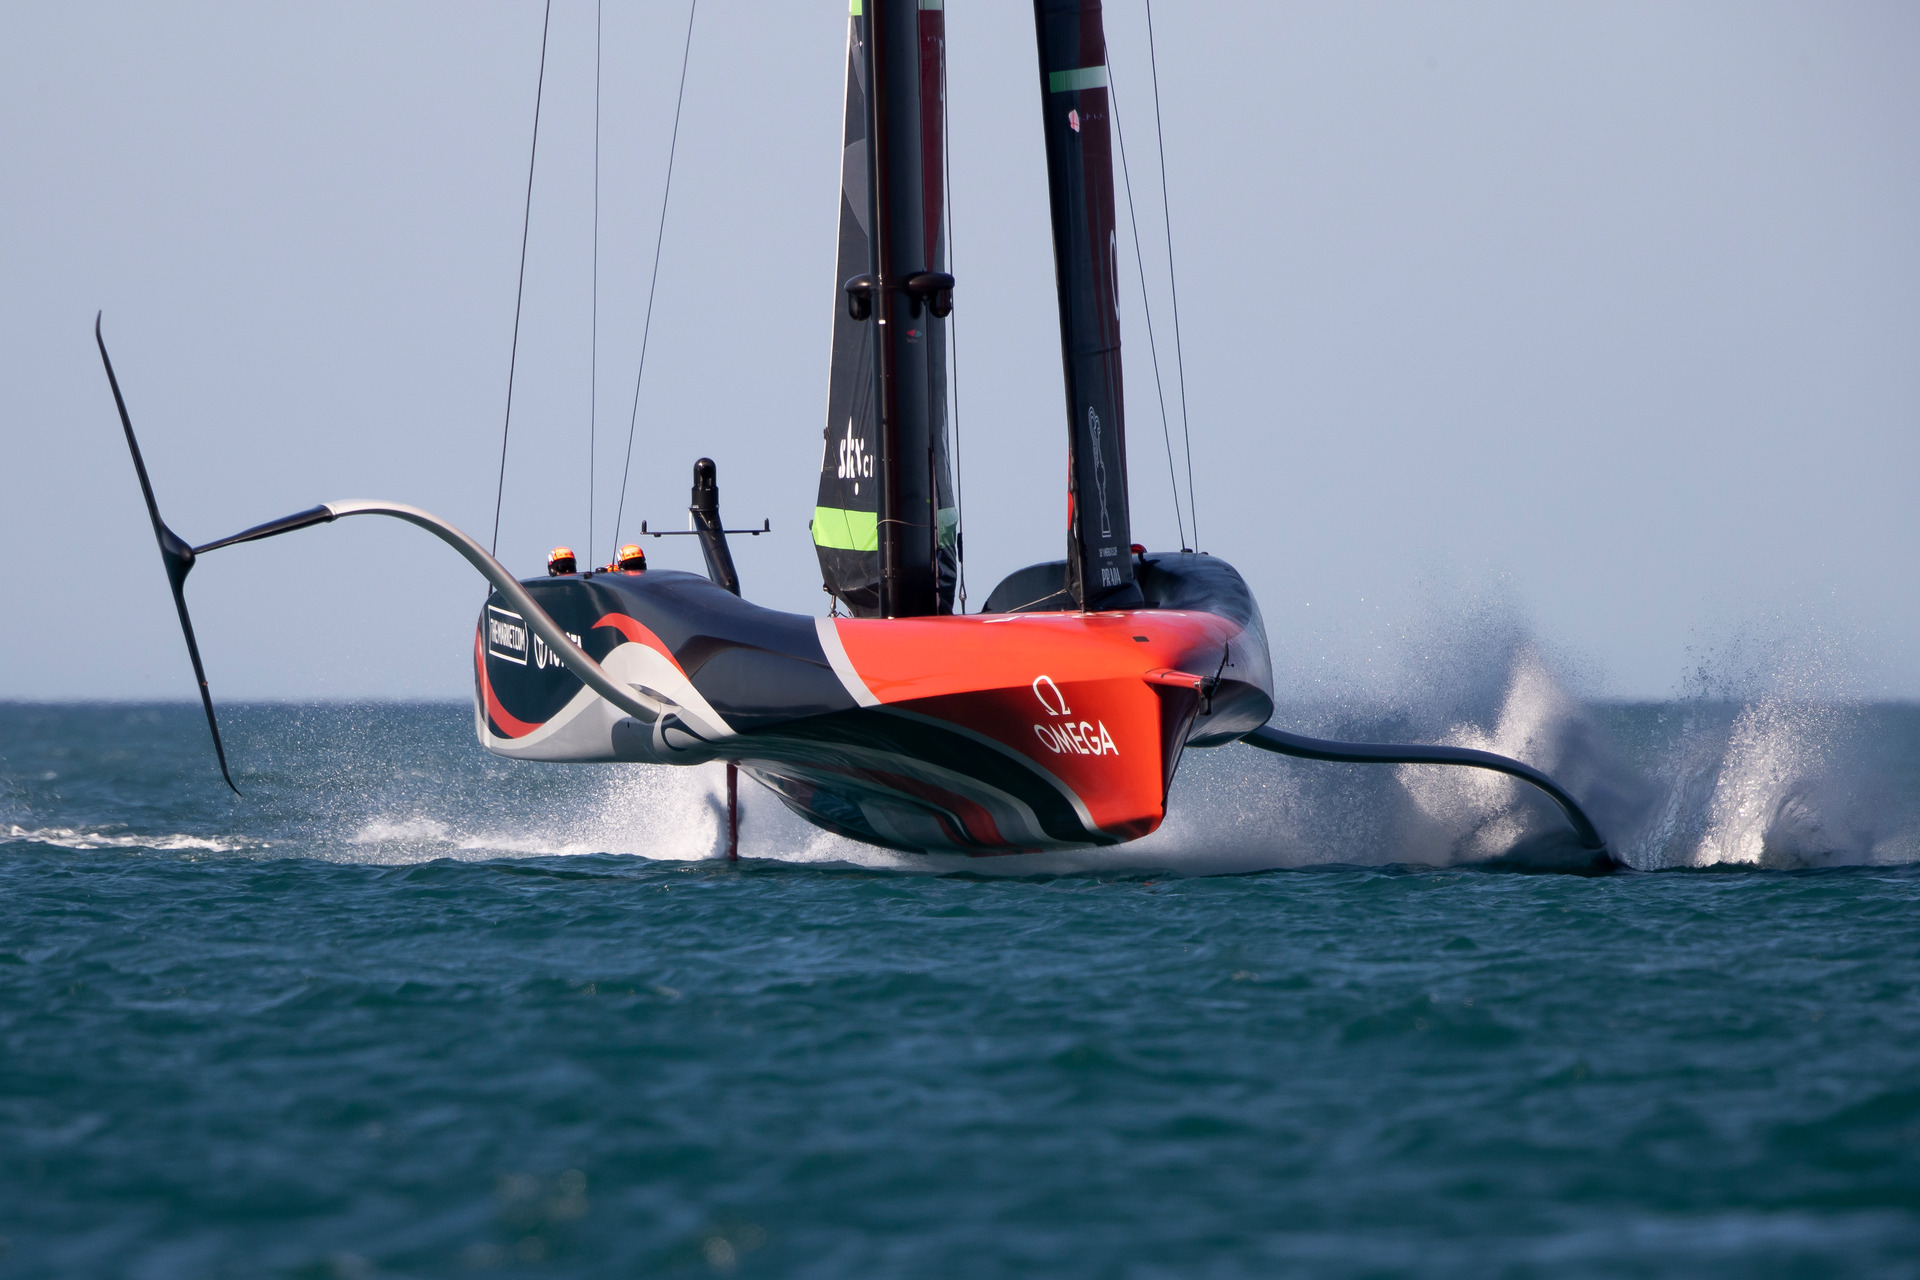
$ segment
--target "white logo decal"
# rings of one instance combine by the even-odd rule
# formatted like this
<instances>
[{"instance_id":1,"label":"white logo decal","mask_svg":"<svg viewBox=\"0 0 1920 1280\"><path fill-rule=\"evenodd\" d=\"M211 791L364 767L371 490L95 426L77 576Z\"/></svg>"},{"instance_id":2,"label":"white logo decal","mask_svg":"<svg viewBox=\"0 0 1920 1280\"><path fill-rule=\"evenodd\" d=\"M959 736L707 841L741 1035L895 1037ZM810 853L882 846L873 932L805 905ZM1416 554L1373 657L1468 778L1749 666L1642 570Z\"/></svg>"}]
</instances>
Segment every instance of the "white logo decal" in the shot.
<instances>
[{"instance_id":1,"label":"white logo decal","mask_svg":"<svg viewBox=\"0 0 1920 1280\"><path fill-rule=\"evenodd\" d=\"M564 665L564 660L561 655L548 646L538 634L531 636L534 664L539 670L550 666L559 667ZM582 643L580 635L565 633L570 641L577 647Z\"/></svg>"},{"instance_id":2,"label":"white logo decal","mask_svg":"<svg viewBox=\"0 0 1920 1280\"><path fill-rule=\"evenodd\" d=\"M1054 754L1070 753L1080 755L1120 754L1117 746L1103 722L1067 721L1058 725L1037 724L1033 726L1036 736ZM1049 676L1041 675L1034 680L1032 688L1048 716L1065 717L1072 715L1063 694Z\"/></svg>"},{"instance_id":3,"label":"white logo decal","mask_svg":"<svg viewBox=\"0 0 1920 1280\"><path fill-rule=\"evenodd\" d=\"M867 452L865 440L855 434L853 420L849 417L846 433L838 448L838 467L836 475L840 480L851 479L856 481L854 492L858 493L857 480L872 477L873 471L873 457Z\"/></svg>"},{"instance_id":4,"label":"white logo decal","mask_svg":"<svg viewBox=\"0 0 1920 1280\"><path fill-rule=\"evenodd\" d=\"M522 615L492 606L487 607L487 653L491 656L523 666L527 664L528 634Z\"/></svg>"},{"instance_id":5,"label":"white logo decal","mask_svg":"<svg viewBox=\"0 0 1920 1280\"><path fill-rule=\"evenodd\" d=\"M1037 738L1055 754L1068 753L1083 755L1120 754L1117 746L1102 722L1083 721L1051 726L1040 724L1033 725Z\"/></svg>"},{"instance_id":6,"label":"white logo decal","mask_svg":"<svg viewBox=\"0 0 1920 1280\"><path fill-rule=\"evenodd\" d=\"M1100 512L1100 537L1109 539L1112 535L1108 503L1107 475L1102 444L1102 425L1095 410L1089 405L1088 414L1092 447L1094 454L1094 477Z\"/></svg>"},{"instance_id":7,"label":"white logo decal","mask_svg":"<svg viewBox=\"0 0 1920 1280\"><path fill-rule=\"evenodd\" d=\"M1050 716L1064 716L1070 714L1070 710L1062 693L1051 679L1043 673L1034 680L1032 687L1041 704Z\"/></svg>"}]
</instances>

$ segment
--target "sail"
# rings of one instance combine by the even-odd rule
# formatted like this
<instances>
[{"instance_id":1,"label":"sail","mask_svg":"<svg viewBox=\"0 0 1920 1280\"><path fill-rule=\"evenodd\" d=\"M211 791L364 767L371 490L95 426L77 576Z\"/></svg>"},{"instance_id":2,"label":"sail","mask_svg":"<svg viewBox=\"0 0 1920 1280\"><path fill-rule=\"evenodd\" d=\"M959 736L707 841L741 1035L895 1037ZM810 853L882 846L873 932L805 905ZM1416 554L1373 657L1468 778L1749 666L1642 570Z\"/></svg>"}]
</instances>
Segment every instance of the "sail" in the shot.
<instances>
[{"instance_id":1,"label":"sail","mask_svg":"<svg viewBox=\"0 0 1920 1280\"><path fill-rule=\"evenodd\" d=\"M849 311L845 282L881 274L872 228L878 205L886 204L901 233L893 242L894 278L945 270L943 127L944 15L938 0L881 0L886 16L906 17L911 28L894 26L902 52L911 39L918 55L895 68L897 81L911 86L909 101L889 103L892 117L912 127L894 130L885 163L913 198L888 202L876 199L869 131L873 111L868 82L874 51L866 47L870 24L861 0L854 0L850 14L827 421L812 531L825 588L858 617L882 612L882 485L892 479L901 534L902 572L914 584L912 613L951 611L955 579L956 522L947 443L946 322L924 309L915 317L899 306L900 342L896 344L890 450L882 450L878 321L894 308L878 304L873 315L857 319ZM883 472L883 451L896 456L893 477Z\"/></svg>"},{"instance_id":2,"label":"sail","mask_svg":"<svg viewBox=\"0 0 1920 1280\"><path fill-rule=\"evenodd\" d=\"M1133 576L1124 430L1118 298L1118 263L1107 65L1100 0L1035 0L1069 430L1067 590L1081 609L1132 607L1143 601Z\"/></svg>"},{"instance_id":3,"label":"sail","mask_svg":"<svg viewBox=\"0 0 1920 1280\"><path fill-rule=\"evenodd\" d=\"M873 325L850 317L843 283L870 270L870 180L866 142L867 120L864 44L866 23L856 7L849 24L837 253L832 294L833 315L828 404L818 494L812 530L825 588L858 615L869 615L877 610L880 573L877 528L878 498Z\"/></svg>"}]
</instances>

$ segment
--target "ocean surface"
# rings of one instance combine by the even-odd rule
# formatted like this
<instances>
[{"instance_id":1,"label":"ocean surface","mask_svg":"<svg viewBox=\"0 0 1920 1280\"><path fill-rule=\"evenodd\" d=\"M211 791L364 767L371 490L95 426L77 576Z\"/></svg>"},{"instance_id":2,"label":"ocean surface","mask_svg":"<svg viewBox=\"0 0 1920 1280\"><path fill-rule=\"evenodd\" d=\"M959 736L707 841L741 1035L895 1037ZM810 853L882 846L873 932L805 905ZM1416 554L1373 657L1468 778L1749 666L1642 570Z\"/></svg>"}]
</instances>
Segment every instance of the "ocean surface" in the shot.
<instances>
[{"instance_id":1,"label":"ocean surface","mask_svg":"<svg viewBox=\"0 0 1920 1280\"><path fill-rule=\"evenodd\" d=\"M880 854L811 831L747 783L742 861L719 860L720 770L509 765L479 750L465 705L224 706L240 800L220 786L197 706L0 704L0 1269L5 1277L746 1276L859 1277L1920 1276L1920 707L1765 698L1584 706L1521 663L1465 702L1290 708L1304 731L1443 739L1519 752L1563 775L1636 870L1601 877L1520 873L1555 817L1491 774L1300 764L1238 747L1188 754L1163 831L1121 851L971 862Z\"/></svg>"}]
</instances>

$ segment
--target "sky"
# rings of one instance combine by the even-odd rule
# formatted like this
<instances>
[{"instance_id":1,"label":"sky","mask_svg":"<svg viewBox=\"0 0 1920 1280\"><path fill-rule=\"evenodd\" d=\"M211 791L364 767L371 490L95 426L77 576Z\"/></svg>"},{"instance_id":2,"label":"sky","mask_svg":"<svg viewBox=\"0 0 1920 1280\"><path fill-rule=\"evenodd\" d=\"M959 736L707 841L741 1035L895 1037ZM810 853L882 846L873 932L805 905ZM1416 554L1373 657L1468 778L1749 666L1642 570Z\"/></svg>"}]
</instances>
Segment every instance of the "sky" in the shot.
<instances>
[{"instance_id":1,"label":"sky","mask_svg":"<svg viewBox=\"0 0 1920 1280\"><path fill-rule=\"evenodd\" d=\"M1263 607L1283 696L1390 689L1431 642L1485 616L1522 629L1592 697L1667 697L1709 656L1745 639L1822 651L1853 695L1920 698L1920 513L1920 8L1907 3L1174 3L1153 10L1168 203L1163 209L1144 3L1110 0L1106 21L1143 269L1123 281L1130 470L1137 539L1177 544L1167 449L1183 459L1166 228L1171 227L1200 547L1239 566ZM193 683L90 330L100 312L166 519L194 543L330 499L371 496L422 505L487 539L493 526L542 26L540 3L7 5L0 19L0 600L0 698L191 698ZM826 606L808 534L825 408L846 26L844 0L701 0L696 18L644 376L634 392L688 6L607 1L601 16L598 251L595 265L595 5L553 0L499 536L501 559L530 575L557 541L605 558L620 527L682 527L693 459L716 459L727 521L774 528L734 548L748 598L808 614ZM1003 574L1064 553L1065 428L1031 7L1004 0L949 0L948 29L961 472L970 594L976 608ZM187 588L217 698L466 697L481 579L437 542L398 522L357 519L207 557ZM648 541L656 566L698 568L691 540ZM1142 302L1150 303L1171 432L1164 436Z\"/></svg>"}]
</instances>

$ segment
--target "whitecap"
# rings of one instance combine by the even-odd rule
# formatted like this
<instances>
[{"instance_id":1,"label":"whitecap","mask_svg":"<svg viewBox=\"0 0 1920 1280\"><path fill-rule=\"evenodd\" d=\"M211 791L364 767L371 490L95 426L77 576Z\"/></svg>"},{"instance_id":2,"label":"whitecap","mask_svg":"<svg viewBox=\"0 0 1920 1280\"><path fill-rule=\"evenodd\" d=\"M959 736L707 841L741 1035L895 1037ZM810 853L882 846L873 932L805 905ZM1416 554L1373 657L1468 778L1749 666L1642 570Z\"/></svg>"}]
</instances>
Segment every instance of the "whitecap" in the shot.
<instances>
[{"instance_id":1,"label":"whitecap","mask_svg":"<svg viewBox=\"0 0 1920 1280\"><path fill-rule=\"evenodd\" d=\"M0 844L33 843L80 851L106 849L139 849L163 852L200 852L225 853L268 848L267 842L232 838L217 838L174 833L159 835L123 834L97 829L55 826L30 828L11 823L0 837Z\"/></svg>"}]
</instances>

